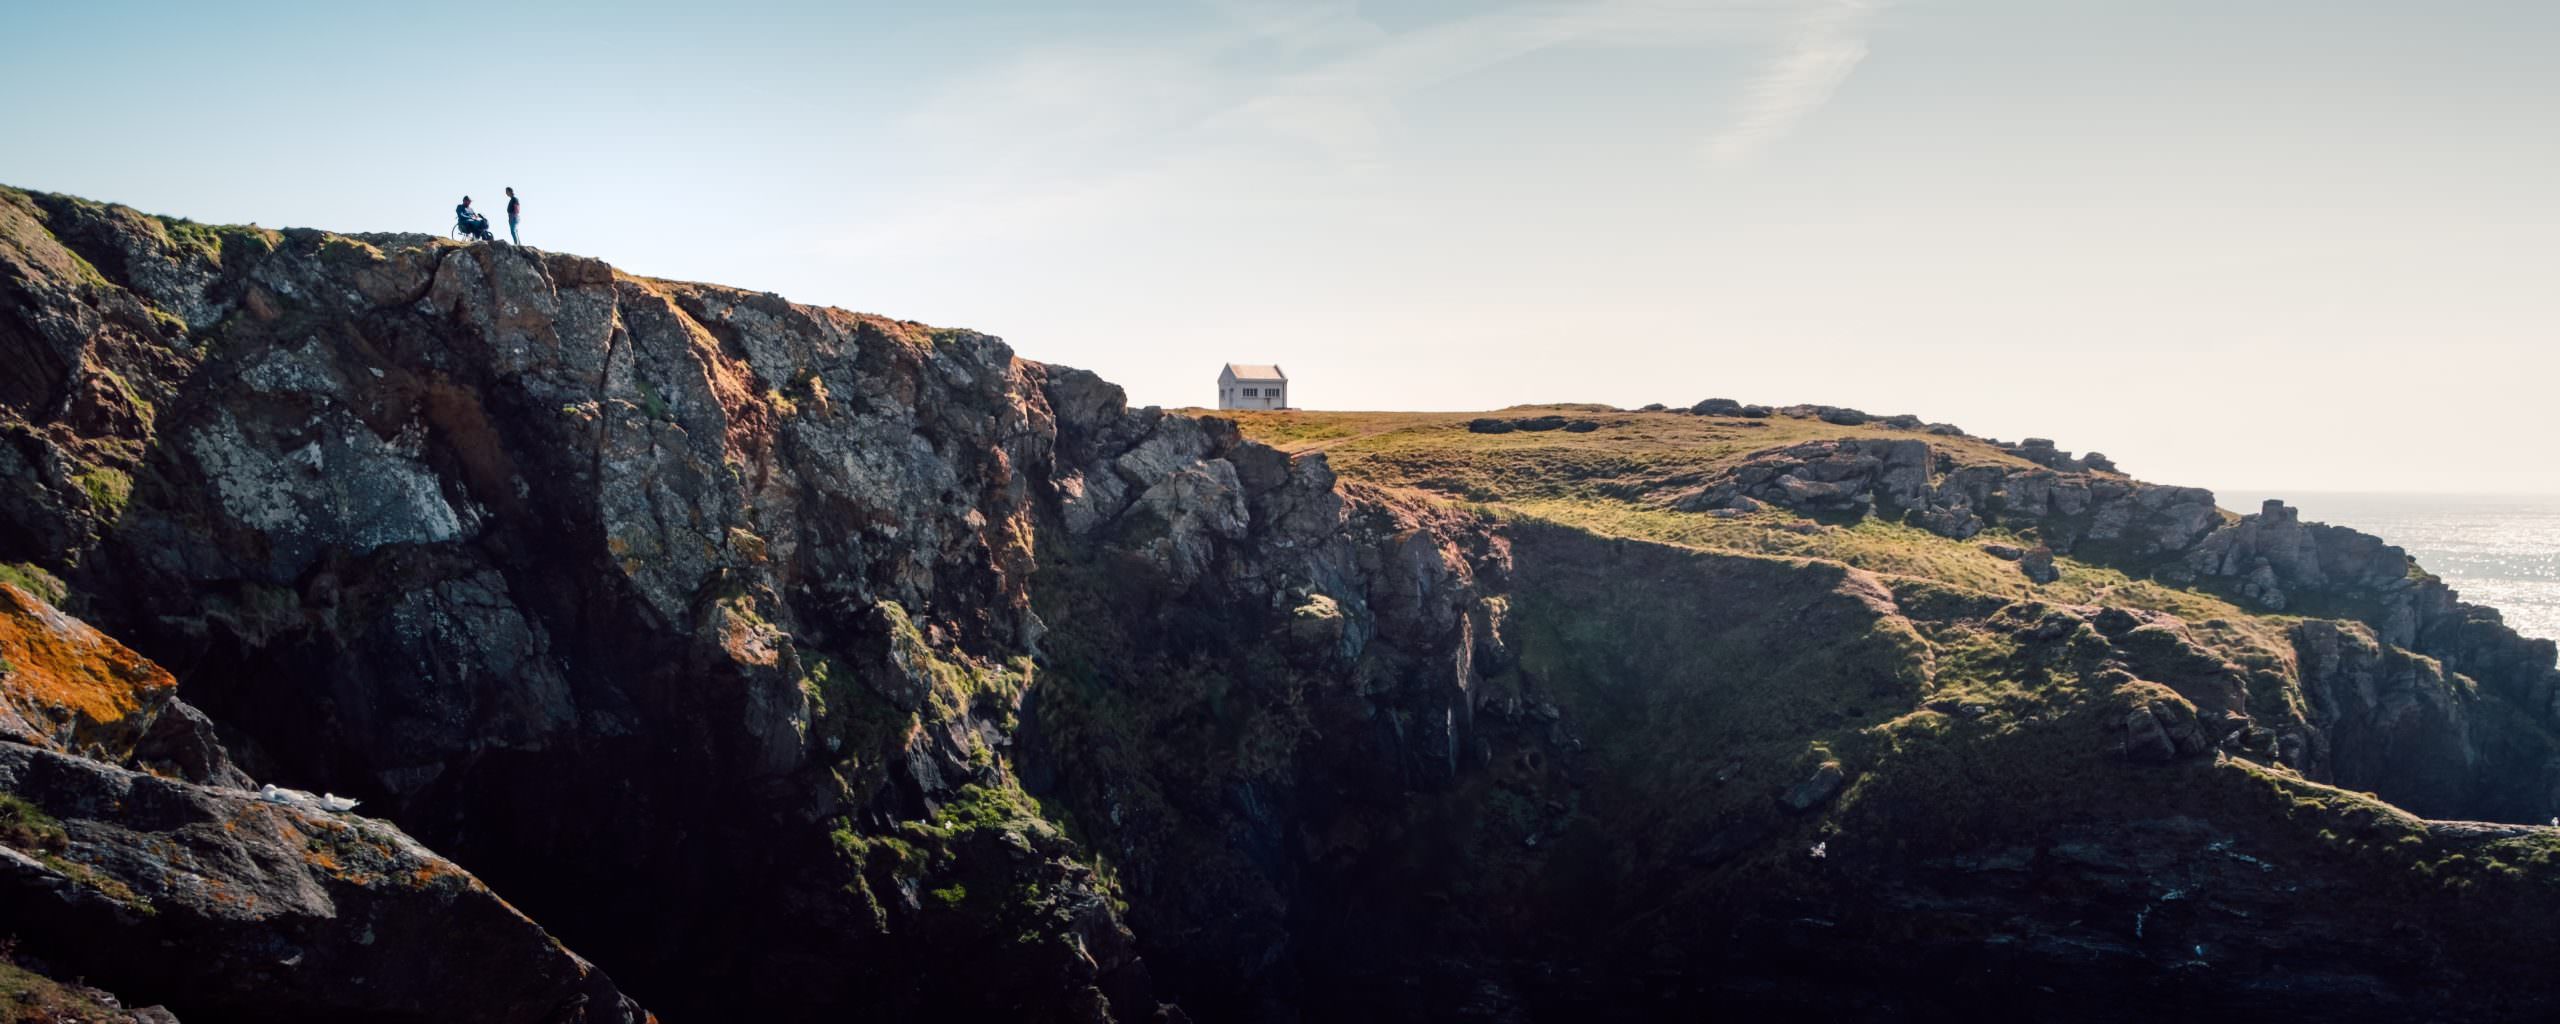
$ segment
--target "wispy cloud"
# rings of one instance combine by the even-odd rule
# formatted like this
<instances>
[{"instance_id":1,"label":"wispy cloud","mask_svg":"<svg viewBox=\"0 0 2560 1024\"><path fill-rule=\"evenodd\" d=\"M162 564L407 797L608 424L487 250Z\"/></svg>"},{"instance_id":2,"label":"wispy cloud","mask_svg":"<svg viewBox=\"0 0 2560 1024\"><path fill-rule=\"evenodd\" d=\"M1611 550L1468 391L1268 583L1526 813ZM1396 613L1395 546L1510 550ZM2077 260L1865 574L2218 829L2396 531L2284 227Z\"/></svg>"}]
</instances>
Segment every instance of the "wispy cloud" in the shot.
<instances>
[{"instance_id":1,"label":"wispy cloud","mask_svg":"<svg viewBox=\"0 0 2560 1024\"><path fill-rule=\"evenodd\" d=\"M910 195L895 214L870 220L827 247L843 249L1016 235L1104 223L1117 208L1234 188L1259 176L1358 174L1378 166L1402 128L1400 102L1415 93L1553 47L1590 39L1651 39L1727 5L1727 0L1592 0L1505 6L1387 31L1346 0L1206 0L1224 28L1138 41L1062 39L1024 51L920 102L898 125L905 139L945 165L935 189Z\"/></svg>"},{"instance_id":2,"label":"wispy cloud","mask_svg":"<svg viewBox=\"0 0 2560 1024\"><path fill-rule=\"evenodd\" d=\"M1206 5L1253 38L1292 53L1374 43L1390 34L1360 13L1358 0L1206 0Z\"/></svg>"},{"instance_id":3,"label":"wispy cloud","mask_svg":"<svg viewBox=\"0 0 2560 1024\"><path fill-rule=\"evenodd\" d=\"M871 218L835 240L844 249L1091 230L1189 196L1221 196L1275 182L1291 187L1395 172L1406 131L1405 115L1417 96L1546 51L1572 47L1636 50L1676 47L1729 52L1780 51L1751 77L1731 117L1705 146L1720 163L1744 160L1819 106L1866 55L1862 35L1872 11L1889 0L1538 0L1485 5L1454 16L1383 26L1355 0L1203 0L1210 22L1146 39L1062 38L1032 46L919 100L898 126L903 150L933 165L932 185L905 194L898 209Z\"/></svg>"},{"instance_id":4,"label":"wispy cloud","mask_svg":"<svg viewBox=\"0 0 2560 1024\"><path fill-rule=\"evenodd\" d=\"M1248 126L1280 139L1310 145L1314 151L1344 163L1364 163L1398 129L1397 100L1550 49L1574 44L1651 45L1730 29L1732 4L1722 0L1583 0L1496 8L1386 34L1340 7L1344 27L1326 32L1297 22L1298 31L1327 38L1359 40L1330 59L1264 83L1253 95L1207 124L1214 129Z\"/></svg>"},{"instance_id":5,"label":"wispy cloud","mask_svg":"<svg viewBox=\"0 0 2560 1024\"><path fill-rule=\"evenodd\" d=\"M1746 162L1822 107L1870 53L1864 34L1869 21L1886 0L1822 0L1806 14L1787 49L1761 68L1745 88L1731 122L1706 143L1707 159L1722 166Z\"/></svg>"}]
</instances>

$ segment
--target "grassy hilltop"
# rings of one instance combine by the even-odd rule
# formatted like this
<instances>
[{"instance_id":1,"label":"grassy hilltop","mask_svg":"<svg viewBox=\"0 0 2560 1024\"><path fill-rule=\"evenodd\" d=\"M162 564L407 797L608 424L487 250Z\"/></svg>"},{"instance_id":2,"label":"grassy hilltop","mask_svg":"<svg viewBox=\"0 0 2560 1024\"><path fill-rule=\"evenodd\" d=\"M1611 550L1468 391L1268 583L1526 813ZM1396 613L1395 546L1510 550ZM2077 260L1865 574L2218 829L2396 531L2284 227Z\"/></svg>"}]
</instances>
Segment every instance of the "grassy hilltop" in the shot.
<instances>
[{"instance_id":1,"label":"grassy hilltop","mask_svg":"<svg viewBox=\"0 0 2560 1024\"><path fill-rule=\"evenodd\" d=\"M2560 898L2559 842L2547 829L2432 824L2393 803L2442 801L2412 781L2437 770L2411 756L2355 767L2356 698L2338 696L2339 677L2401 695L2385 699L2463 708L2502 738L2475 743L2549 750L2551 732L2437 658L2383 644L2361 650L2381 667L2343 671L2335 651L2318 646L2333 625L2307 613L2389 617L2372 609L2393 588L2296 589L2290 609L2254 608L2243 583L2196 571L2177 554L2090 543L2076 556L2057 517L1999 517L1959 540L1914 524L1890 508L1803 509L1765 503L1684 511L1682 500L1781 451L1828 443L1925 440L1940 476L1970 468L2027 478L2045 473L2014 446L1949 432L1827 420L1786 410L1758 418L1550 405L1494 413L1224 412L1249 437L1293 452L1322 452L1344 477L1475 510L1508 524L1520 568L1510 607L1521 657L1497 685L1581 715L1580 732L1606 767L1570 780L1503 778L1452 806L1505 808L1548 802L1545 817L1597 821L1586 835L1564 822L1550 850L1487 834L1478 810L1442 822L1466 857L1516 864L1533 903L1570 907L1600 891L1675 894L1664 905L1731 909L1775 903L1820 919L1826 936L2049 952L2083 942L2090 969L2123 955L2160 966L2243 963L2281 977L2326 970L2303 940L2230 927L2253 914L2276 914L2319 940L2363 948L2412 915L2437 919L2444 929L2428 956L2505 963L2525 944L2514 909ZM2194 728L2210 758L2162 752L2159 764L2131 754L2156 713ZM1618 903L1589 926L1598 934L1698 935ZM2035 921L2004 901L2048 897L2074 906L2074 922ZM1485 433L1469 425L1487 417L1516 421L1552 416L1591 425ZM2053 542L2055 576L2045 583L2021 571L2019 553ZM2091 482L2143 487L2106 467L2074 474ZM1596 875L1614 880L1579 893L1554 880ZM2208 527L2228 531L2243 519L2217 510ZM2288 736L2321 734L2320 752L2294 746ZM1553 793L1571 793L1571 813L1553 814ZM2439 586L2411 562L2409 583ZM2430 743L2404 730L2404 754Z\"/></svg>"},{"instance_id":2,"label":"grassy hilltop","mask_svg":"<svg viewBox=\"0 0 2560 1024\"><path fill-rule=\"evenodd\" d=\"M1985 544L2034 545L2035 539L1995 527L1968 543L1875 517L1807 516L1776 507L1730 518L1675 511L1665 501L1684 486L1745 465L1756 452L1813 441L1911 438L1915 432L1877 424L1836 424L1813 416L1725 417L1662 411L1621 411L1586 404L1501 409L1505 419L1557 415L1596 423L1600 430L1474 433L1467 426L1488 413L1240 411L1205 413L1232 417L1248 437L1294 453L1322 451L1342 476L1524 518L1704 550L1828 560L1889 575L1937 581L1988 594L2076 603L2106 603L2168 611L2193 619L2249 617L2229 601L2193 589L2162 586L2108 567L2064 556L2055 560L2062 579L2040 588L2019 573L2014 562L1987 552ZM1952 464L2028 472L2037 466L1989 440L1958 434L1926 437Z\"/></svg>"}]
</instances>

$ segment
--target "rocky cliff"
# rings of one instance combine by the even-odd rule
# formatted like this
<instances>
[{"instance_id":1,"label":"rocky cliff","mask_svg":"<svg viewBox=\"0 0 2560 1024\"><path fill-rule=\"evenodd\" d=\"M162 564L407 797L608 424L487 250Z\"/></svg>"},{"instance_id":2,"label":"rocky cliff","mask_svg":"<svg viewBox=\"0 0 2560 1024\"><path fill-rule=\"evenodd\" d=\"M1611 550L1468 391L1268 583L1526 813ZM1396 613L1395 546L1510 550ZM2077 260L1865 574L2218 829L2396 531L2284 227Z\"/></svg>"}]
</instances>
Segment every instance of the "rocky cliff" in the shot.
<instances>
[{"instance_id":1,"label":"rocky cliff","mask_svg":"<svg viewBox=\"0 0 2560 1024\"><path fill-rule=\"evenodd\" d=\"M190 1019L640 1022L649 1018L605 977L463 870L388 823L347 814L324 797L251 783L229 760L209 720L178 697L168 673L12 583L0 583L0 801L0 906L7 906L9 958L31 947L80 977L185 1005ZM32 1019L96 1019L67 1004Z\"/></svg>"},{"instance_id":2,"label":"rocky cliff","mask_svg":"<svg viewBox=\"0 0 2560 1024\"><path fill-rule=\"evenodd\" d=\"M1756 453L1729 473L1663 499L1672 507L1692 511L1732 508L1737 501L1763 500L1807 512L1896 518L1945 537L1967 540L1995 524L2015 530L2050 552L2225 597L2246 611L2318 617L2291 627L2276 653L2306 704L2231 718L2229 726L2249 726L2253 750L2319 779L2382 792L2401 805L2442 816L2540 821L2560 812L2560 750L2547 735L2560 727L2560 671L2552 641L2523 638L2504 626L2496 610L2466 603L2395 545L2351 529L2301 521L2295 509L2270 499L2256 515L2229 516L2202 489L2148 484L2073 458L2044 441L2002 448L2031 464L1970 463L1921 439L1850 439L1811 442ZM2229 692L2246 690L2234 664ZM2495 711L2472 713L2485 700Z\"/></svg>"},{"instance_id":3,"label":"rocky cliff","mask_svg":"<svg viewBox=\"0 0 2560 1024\"><path fill-rule=\"evenodd\" d=\"M208 227L55 195L0 191L0 564L48 596L0 589L13 702L0 717L0 783L24 809L0 903L29 963L191 1019L639 1019L825 1019L878 1015L1023 1020L1526 1019L1791 1007L1881 1016L1959 1005L1979 991L2099 1019L2175 1005L2493 1019L2553 996L2526 952L2560 907L2552 840L2534 827L2433 824L2333 781L2434 814L2537 822L2554 809L2550 644L2520 640L2376 540L2267 513L2228 518L2204 492L2132 482L2105 461L1827 408L1705 410L1679 419L1827 430L1676 472L1617 471L1605 488L1638 514L1802 537L1889 529L1901 554L2006 544L2068 587L2098 566L2126 583L2108 595L1620 537L1525 512L1496 488L1441 486L1475 458L1438 434L1435 475L1357 474L1255 424L1133 408L1092 374L1020 360L996 338L619 272L586 258L423 237ZM1620 444L1661 414L1491 434L1507 444ZM348 795L365 816L346 814L255 783Z\"/></svg>"}]
</instances>

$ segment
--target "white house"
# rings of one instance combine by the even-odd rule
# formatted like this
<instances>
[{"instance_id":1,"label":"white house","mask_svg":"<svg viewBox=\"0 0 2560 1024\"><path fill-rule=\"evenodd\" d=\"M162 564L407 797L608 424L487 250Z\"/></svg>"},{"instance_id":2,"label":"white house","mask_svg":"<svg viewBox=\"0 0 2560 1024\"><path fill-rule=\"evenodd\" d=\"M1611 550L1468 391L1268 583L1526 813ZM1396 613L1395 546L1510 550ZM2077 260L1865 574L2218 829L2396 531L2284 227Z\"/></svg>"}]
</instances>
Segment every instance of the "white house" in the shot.
<instances>
[{"instance_id":1,"label":"white house","mask_svg":"<svg viewBox=\"0 0 2560 1024\"><path fill-rule=\"evenodd\" d=\"M1218 377L1219 397L1218 408L1223 410L1240 409L1282 409L1288 407L1286 395L1287 378L1278 365L1264 365L1227 363Z\"/></svg>"}]
</instances>

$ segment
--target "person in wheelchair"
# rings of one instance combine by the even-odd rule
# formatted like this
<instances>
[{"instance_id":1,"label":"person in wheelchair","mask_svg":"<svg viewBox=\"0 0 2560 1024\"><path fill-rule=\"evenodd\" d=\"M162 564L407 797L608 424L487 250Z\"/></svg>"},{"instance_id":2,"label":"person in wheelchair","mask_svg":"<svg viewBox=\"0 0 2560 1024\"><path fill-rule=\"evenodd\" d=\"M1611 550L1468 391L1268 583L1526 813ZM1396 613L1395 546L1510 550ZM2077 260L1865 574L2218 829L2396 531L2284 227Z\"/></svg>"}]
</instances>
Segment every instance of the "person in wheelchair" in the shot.
<instances>
[{"instance_id":1,"label":"person in wheelchair","mask_svg":"<svg viewBox=\"0 0 2560 1024\"><path fill-rule=\"evenodd\" d=\"M494 241L487 218L473 210L471 197L465 196L455 209L456 217L456 229L467 237L481 241Z\"/></svg>"}]
</instances>

